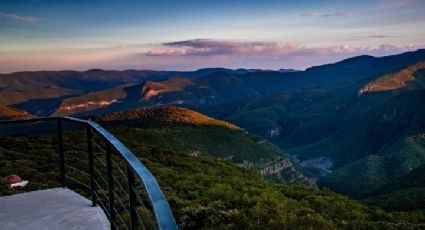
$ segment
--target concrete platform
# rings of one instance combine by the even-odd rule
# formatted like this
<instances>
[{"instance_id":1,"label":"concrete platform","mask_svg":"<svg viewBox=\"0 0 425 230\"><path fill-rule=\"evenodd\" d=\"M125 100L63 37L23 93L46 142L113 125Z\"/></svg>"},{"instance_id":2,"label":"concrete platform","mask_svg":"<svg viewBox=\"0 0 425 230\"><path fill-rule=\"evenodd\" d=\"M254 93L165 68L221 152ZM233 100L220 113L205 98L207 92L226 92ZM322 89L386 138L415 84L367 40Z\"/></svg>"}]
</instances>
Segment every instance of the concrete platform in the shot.
<instances>
[{"instance_id":1,"label":"concrete platform","mask_svg":"<svg viewBox=\"0 0 425 230\"><path fill-rule=\"evenodd\" d=\"M55 230L63 229L82 230L88 229L92 230L102 230L111 229L106 216L100 207L91 207L91 201L68 189L64 188L55 188L1 197L0 198L0 229L3 230L32 230L36 229Z\"/></svg>"}]
</instances>

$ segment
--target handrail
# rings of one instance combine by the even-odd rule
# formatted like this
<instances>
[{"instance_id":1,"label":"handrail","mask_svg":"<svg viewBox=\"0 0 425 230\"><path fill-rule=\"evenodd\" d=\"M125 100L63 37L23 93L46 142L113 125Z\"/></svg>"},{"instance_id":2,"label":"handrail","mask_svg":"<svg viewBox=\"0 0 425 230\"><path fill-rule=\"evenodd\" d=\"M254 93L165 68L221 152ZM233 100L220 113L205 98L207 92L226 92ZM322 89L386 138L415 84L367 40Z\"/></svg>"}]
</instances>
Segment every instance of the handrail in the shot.
<instances>
[{"instance_id":1,"label":"handrail","mask_svg":"<svg viewBox=\"0 0 425 230\"><path fill-rule=\"evenodd\" d=\"M89 129L94 130L97 134L104 138L108 148L113 148L122 158L127 166L128 181L130 186L129 192L130 210L131 217L135 216L131 206L132 201L135 195L130 183L134 183L134 174L138 177L143 184L148 198L154 212L156 222L159 229L177 229L177 225L169 205L158 183L153 175L127 147L113 135L99 124L95 122L72 117L45 117L41 118L35 118L23 120L0 120L0 125L9 124L28 123L44 121L52 121L56 120L58 124L59 145L60 145L59 149L62 159L63 157L62 128L62 120L85 125L89 131ZM112 191L112 202L110 199L110 206L114 209L113 188L113 182L109 182L110 192ZM96 203L95 190L92 186L92 197L94 206ZM61 162L61 173L64 181L64 169L63 162ZM88 143L91 145L91 135L88 131ZM92 163L92 156L91 161L90 171L94 167ZM134 220L132 220L131 226L134 227ZM114 228L113 223L111 223L111 228ZM89 155L91 150L91 146L89 148ZM110 157L110 150L107 158ZM113 175L109 171L108 174Z\"/></svg>"}]
</instances>

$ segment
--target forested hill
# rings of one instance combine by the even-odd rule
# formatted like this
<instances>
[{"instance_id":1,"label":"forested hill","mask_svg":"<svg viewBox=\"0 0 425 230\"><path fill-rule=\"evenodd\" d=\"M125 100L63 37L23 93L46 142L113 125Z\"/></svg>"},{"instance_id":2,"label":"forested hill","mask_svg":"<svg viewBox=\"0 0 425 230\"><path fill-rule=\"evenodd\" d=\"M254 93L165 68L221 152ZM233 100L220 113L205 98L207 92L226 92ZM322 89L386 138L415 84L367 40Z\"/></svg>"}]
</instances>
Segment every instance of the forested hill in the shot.
<instances>
[{"instance_id":1,"label":"forested hill","mask_svg":"<svg viewBox=\"0 0 425 230\"><path fill-rule=\"evenodd\" d=\"M264 175L271 179L282 183L295 184L303 184L315 187L315 179L309 176L303 174L300 166L287 154L266 140L260 137L251 135L245 132L240 128L230 123L212 118L188 109L172 106L163 106L159 107L146 108L114 113L107 115L93 118L115 132L120 134L124 134L135 143L141 143L161 149L186 152L187 154L196 156L203 155L212 156L230 161L238 164L242 167L263 171L272 165L277 165L273 171L267 171Z\"/></svg>"}]
</instances>

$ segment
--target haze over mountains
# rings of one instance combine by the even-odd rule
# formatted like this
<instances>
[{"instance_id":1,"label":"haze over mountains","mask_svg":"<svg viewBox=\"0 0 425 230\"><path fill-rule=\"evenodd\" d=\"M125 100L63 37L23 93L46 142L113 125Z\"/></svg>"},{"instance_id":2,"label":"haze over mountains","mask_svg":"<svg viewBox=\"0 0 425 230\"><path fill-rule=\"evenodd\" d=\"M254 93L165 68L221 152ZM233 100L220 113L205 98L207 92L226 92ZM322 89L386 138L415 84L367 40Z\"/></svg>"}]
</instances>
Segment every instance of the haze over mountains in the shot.
<instances>
[{"instance_id":1,"label":"haze over mountains","mask_svg":"<svg viewBox=\"0 0 425 230\"><path fill-rule=\"evenodd\" d=\"M424 189L423 183L411 182L407 188L402 186L405 177L420 179L415 172L425 165L425 49L384 57L359 56L331 64L309 68L304 71L269 71L240 69L234 70L220 68L204 69L192 72L164 71L117 71L91 70L83 72L71 71L24 72L0 75L0 102L4 117L11 116L60 116L69 115L78 116L103 115L138 108L162 105L177 105L201 112L209 116L232 123L253 135L266 139L283 150L279 154L288 154L297 159L298 163L294 161L295 167L304 166L303 173L316 177L320 186L390 209L424 209L413 205L402 207L399 201L407 196L420 200L423 196L410 196ZM383 200L395 199L393 205L383 204ZM242 163L245 158L240 158L236 163Z\"/></svg>"}]
</instances>

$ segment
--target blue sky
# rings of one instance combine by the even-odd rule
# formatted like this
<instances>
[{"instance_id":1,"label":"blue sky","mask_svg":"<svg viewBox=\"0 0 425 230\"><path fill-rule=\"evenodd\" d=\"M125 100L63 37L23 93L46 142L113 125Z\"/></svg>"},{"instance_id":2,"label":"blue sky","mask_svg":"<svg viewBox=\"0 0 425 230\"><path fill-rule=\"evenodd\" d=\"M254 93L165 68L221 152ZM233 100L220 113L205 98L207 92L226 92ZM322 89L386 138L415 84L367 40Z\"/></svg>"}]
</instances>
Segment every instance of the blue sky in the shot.
<instances>
[{"instance_id":1,"label":"blue sky","mask_svg":"<svg viewBox=\"0 0 425 230\"><path fill-rule=\"evenodd\" d=\"M189 70L206 67L251 68L276 69L283 68L293 68L302 69L315 65L323 64L362 54L380 56L398 53L425 47L425 0L393 0L345 1L341 0L289 1L246 0L242 1L195 1L187 0L125 1L65 0L59 1L37 0L1 0L0 5L0 73L28 70L51 70L70 69L83 70L93 68L116 69L140 69Z\"/></svg>"}]
</instances>

